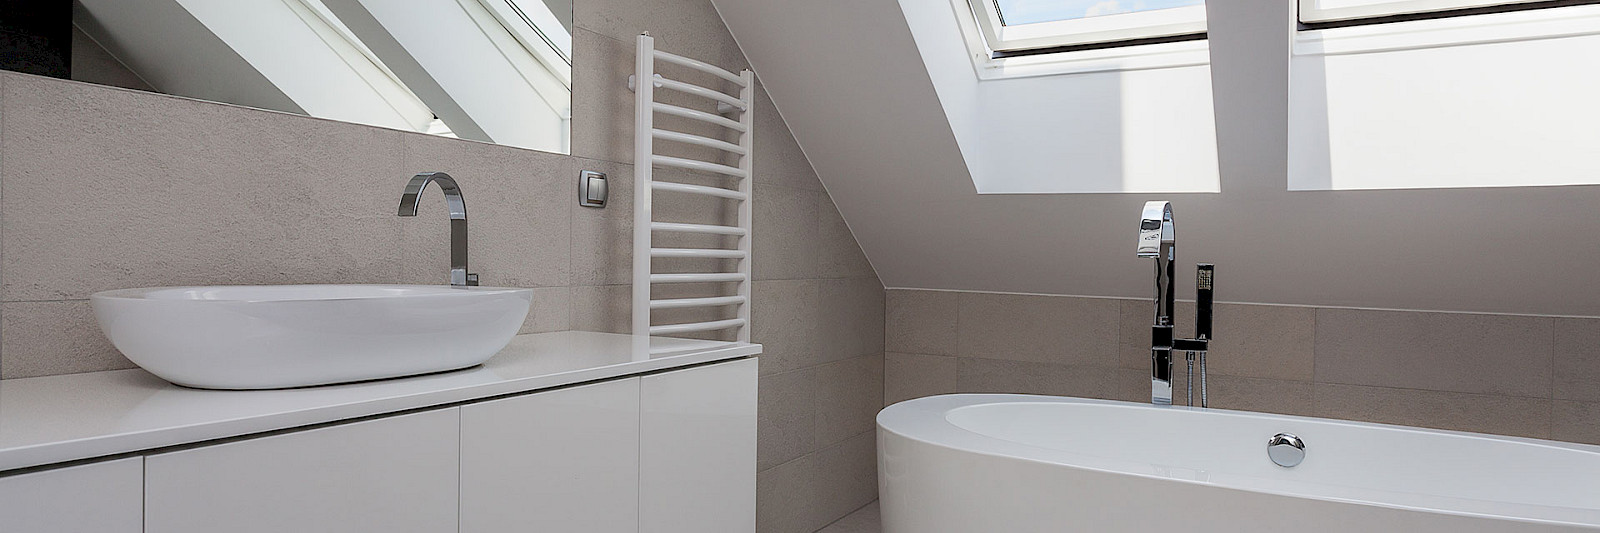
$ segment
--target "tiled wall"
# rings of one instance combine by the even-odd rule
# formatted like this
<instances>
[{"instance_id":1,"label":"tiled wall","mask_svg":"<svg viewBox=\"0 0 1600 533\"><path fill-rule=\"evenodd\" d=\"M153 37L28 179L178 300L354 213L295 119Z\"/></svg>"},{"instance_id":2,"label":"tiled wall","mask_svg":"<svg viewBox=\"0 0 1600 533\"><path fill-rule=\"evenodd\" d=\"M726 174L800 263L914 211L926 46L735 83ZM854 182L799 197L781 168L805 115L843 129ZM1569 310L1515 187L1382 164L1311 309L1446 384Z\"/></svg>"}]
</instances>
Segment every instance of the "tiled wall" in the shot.
<instances>
[{"instance_id":1,"label":"tiled wall","mask_svg":"<svg viewBox=\"0 0 1600 533\"><path fill-rule=\"evenodd\" d=\"M633 107L625 84L634 62L633 35L648 29L661 48L740 69L747 63L708 0L581 0L576 3L573 155L556 155L17 74L0 74L0 378L131 368L97 330L86 297L111 288L193 284L363 283L445 283L448 267L445 204L438 196L425 199L423 216L403 219L394 215L403 184L416 171L443 170L460 179L469 206L472 266L486 285L535 287L535 308L524 331L585 330L624 332L629 329ZM755 163L754 340L767 346L761 365L759 516L761 531L812 531L871 501L877 493L872 419L882 399L883 288L769 98L759 91ZM714 200L657 195L656 210L684 222L718 222L732 213ZM605 210L577 207L574 190L579 169L601 170L614 177L611 204ZM713 184L718 178L675 174L676 179ZM716 244L685 238L684 245Z\"/></svg>"},{"instance_id":2,"label":"tiled wall","mask_svg":"<svg viewBox=\"0 0 1600 533\"><path fill-rule=\"evenodd\" d=\"M1211 407L1366 421L1600 444L1600 319L1229 304L1215 306L1215 338L1209 358L1208 389ZM885 403L948 392L1002 392L1077 396L1148 402L1150 301L1095 298L895 289L887 295ZM1192 338L1194 304L1180 302L1177 307L1178 335ZM1177 398L1185 394L1182 357L1175 366Z\"/></svg>"}]
</instances>

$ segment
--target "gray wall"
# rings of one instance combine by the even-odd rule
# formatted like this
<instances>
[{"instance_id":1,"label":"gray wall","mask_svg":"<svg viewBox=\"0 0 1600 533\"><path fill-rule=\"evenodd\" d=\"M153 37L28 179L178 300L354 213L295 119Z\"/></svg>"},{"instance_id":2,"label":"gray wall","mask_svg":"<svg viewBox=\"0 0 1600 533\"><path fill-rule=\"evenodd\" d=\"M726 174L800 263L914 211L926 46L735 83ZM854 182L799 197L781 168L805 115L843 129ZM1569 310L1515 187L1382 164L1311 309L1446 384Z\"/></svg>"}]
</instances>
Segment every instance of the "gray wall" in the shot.
<instances>
[{"instance_id":1,"label":"gray wall","mask_svg":"<svg viewBox=\"0 0 1600 533\"><path fill-rule=\"evenodd\" d=\"M1215 309L1215 338L1208 362L1211 407L1386 423L1600 444L1600 320L1541 316L1419 312L1218 303ZM887 294L885 404L923 396L954 392L997 392L1061 395L1149 402L1149 300L894 289ZM1179 336L1193 337L1194 304L1178 303ZM1176 364L1175 397L1184 395L1182 358Z\"/></svg>"},{"instance_id":2,"label":"gray wall","mask_svg":"<svg viewBox=\"0 0 1600 533\"><path fill-rule=\"evenodd\" d=\"M448 229L443 201L433 196L418 219L402 219L393 215L404 181L417 171L443 170L460 179L470 206L473 266L485 285L535 287L535 306L524 332L567 330L626 332L629 326L633 109L625 83L634 61L633 35L649 29L661 48L735 68L748 65L713 9L705 0L582 0L576 4L573 155L556 155L18 74L0 74L0 377L13 378L132 368L99 333L85 298L94 291L138 286L303 283L445 283ZM871 501L877 493L872 419L881 401L884 290L786 126L762 91L756 117L754 340L766 344L761 366L759 517L762 531L811 531ZM703 199L658 195L657 211L689 223L725 221L732 211ZM576 206L574 188L579 169L601 170L613 176L612 205L602 210ZM675 179L710 184L719 178L676 174Z\"/></svg>"}]
</instances>

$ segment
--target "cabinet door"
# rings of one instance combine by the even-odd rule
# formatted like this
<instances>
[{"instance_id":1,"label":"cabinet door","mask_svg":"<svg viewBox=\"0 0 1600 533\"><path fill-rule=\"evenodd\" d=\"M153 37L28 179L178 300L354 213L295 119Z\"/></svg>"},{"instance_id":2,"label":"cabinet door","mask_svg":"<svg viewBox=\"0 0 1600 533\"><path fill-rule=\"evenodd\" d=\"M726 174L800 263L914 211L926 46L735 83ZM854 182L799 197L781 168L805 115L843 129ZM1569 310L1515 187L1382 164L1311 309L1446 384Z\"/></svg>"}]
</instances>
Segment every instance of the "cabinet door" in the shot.
<instances>
[{"instance_id":1,"label":"cabinet door","mask_svg":"<svg viewBox=\"0 0 1600 533\"><path fill-rule=\"evenodd\" d=\"M639 377L526 395L461 407L461 532L466 533L491 533L519 531L606 533L638 532Z\"/></svg>"},{"instance_id":2,"label":"cabinet door","mask_svg":"<svg viewBox=\"0 0 1600 533\"><path fill-rule=\"evenodd\" d=\"M751 358L642 377L640 461L641 532L651 533L739 533L755 531L757 392L757 359Z\"/></svg>"},{"instance_id":3,"label":"cabinet door","mask_svg":"<svg viewBox=\"0 0 1600 533\"><path fill-rule=\"evenodd\" d=\"M151 456L146 458L145 524L147 533L276 532L452 532L457 530L458 466L458 409L451 408L307 430Z\"/></svg>"},{"instance_id":4,"label":"cabinet door","mask_svg":"<svg viewBox=\"0 0 1600 533\"><path fill-rule=\"evenodd\" d=\"M0 477L0 532L58 533L81 532L114 533L139 533L142 528L142 457L124 459L5 477Z\"/></svg>"}]
</instances>

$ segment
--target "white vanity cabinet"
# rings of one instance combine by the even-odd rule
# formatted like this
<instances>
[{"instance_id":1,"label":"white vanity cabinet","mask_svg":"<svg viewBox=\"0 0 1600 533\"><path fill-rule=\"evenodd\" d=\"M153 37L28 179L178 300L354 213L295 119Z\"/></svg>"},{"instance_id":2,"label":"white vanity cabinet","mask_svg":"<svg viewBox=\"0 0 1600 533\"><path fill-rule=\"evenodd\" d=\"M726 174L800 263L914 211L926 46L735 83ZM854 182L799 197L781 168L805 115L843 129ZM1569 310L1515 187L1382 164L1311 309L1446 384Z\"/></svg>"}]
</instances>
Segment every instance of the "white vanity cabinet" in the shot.
<instances>
[{"instance_id":1,"label":"white vanity cabinet","mask_svg":"<svg viewBox=\"0 0 1600 533\"><path fill-rule=\"evenodd\" d=\"M493 533L517 531L605 533L754 533L755 527L757 360L737 356L667 365L648 357L582 367L608 369L629 363L643 368L630 373L567 376L521 389L502 388L390 409L406 394L382 395L385 407L356 410L361 404L336 404L344 416L250 431L237 429L249 419L217 417L230 428L191 440L114 452L125 458L97 462L90 456L39 465L86 463L27 472L0 474L0 533L233 533L274 532ZM308 420L306 397L352 395L365 390L360 385L326 389L241 393L226 400L243 402L284 401L286 415ZM175 391L196 400L184 410L230 408L197 400L221 400L228 392ZM412 395L428 380L370 384L403 388ZM631 338L584 334L562 338L607 340L625 346Z\"/></svg>"},{"instance_id":2,"label":"white vanity cabinet","mask_svg":"<svg viewBox=\"0 0 1600 533\"><path fill-rule=\"evenodd\" d=\"M642 377L640 440L641 533L754 532L756 515L757 359L745 359Z\"/></svg>"},{"instance_id":3,"label":"white vanity cabinet","mask_svg":"<svg viewBox=\"0 0 1600 533\"><path fill-rule=\"evenodd\" d=\"M100 533L139 533L142 529L142 457L134 457L116 460L4 477L0 477L0 532L55 533L95 532Z\"/></svg>"},{"instance_id":4,"label":"white vanity cabinet","mask_svg":"<svg viewBox=\"0 0 1600 533\"><path fill-rule=\"evenodd\" d=\"M330 532L441 533L457 531L459 454L457 408L450 408L325 427L147 456L145 462L145 533L282 532Z\"/></svg>"},{"instance_id":5,"label":"white vanity cabinet","mask_svg":"<svg viewBox=\"0 0 1600 533\"><path fill-rule=\"evenodd\" d=\"M592 533L747 533L755 531L756 427L756 359L745 359L462 406L461 533L489 533L509 531L566 531Z\"/></svg>"},{"instance_id":6,"label":"white vanity cabinet","mask_svg":"<svg viewBox=\"0 0 1600 533\"><path fill-rule=\"evenodd\" d=\"M597 533L631 533L638 530L638 515L640 378L635 377L467 405L461 408L461 533L493 533L517 531L551 531Z\"/></svg>"}]
</instances>

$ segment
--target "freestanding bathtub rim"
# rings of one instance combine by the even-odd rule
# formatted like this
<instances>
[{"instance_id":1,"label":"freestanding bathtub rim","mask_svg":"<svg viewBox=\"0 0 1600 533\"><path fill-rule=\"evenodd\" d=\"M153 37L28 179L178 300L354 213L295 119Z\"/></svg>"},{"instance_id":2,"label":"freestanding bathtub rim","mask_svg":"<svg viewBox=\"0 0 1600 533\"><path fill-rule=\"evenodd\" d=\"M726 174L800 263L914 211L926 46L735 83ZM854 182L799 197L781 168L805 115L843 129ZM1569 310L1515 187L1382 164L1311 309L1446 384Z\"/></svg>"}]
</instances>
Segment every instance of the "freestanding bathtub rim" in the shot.
<instances>
[{"instance_id":1,"label":"freestanding bathtub rim","mask_svg":"<svg viewBox=\"0 0 1600 533\"><path fill-rule=\"evenodd\" d=\"M1600 509L1543 505L1462 498L1458 497L1391 492L1367 488L1346 491L1348 495L1331 495L1216 483L1171 475L1157 475L1129 470L1121 460L1097 458L1078 453L1017 442L965 429L948 420L949 413L962 408L998 404L1059 404L1100 405L1122 409L1147 410L1168 410L1272 420L1287 424L1296 422L1513 443L1596 455L1600 461L1600 446L1528 438L1288 415L1179 406L1167 407L1111 400L1015 394L947 394L903 401L882 409L877 417L878 431L921 443L981 455L1069 468L1213 487L1220 489L1467 517L1600 529ZM1402 501L1386 501L1361 495L1390 495Z\"/></svg>"}]
</instances>

